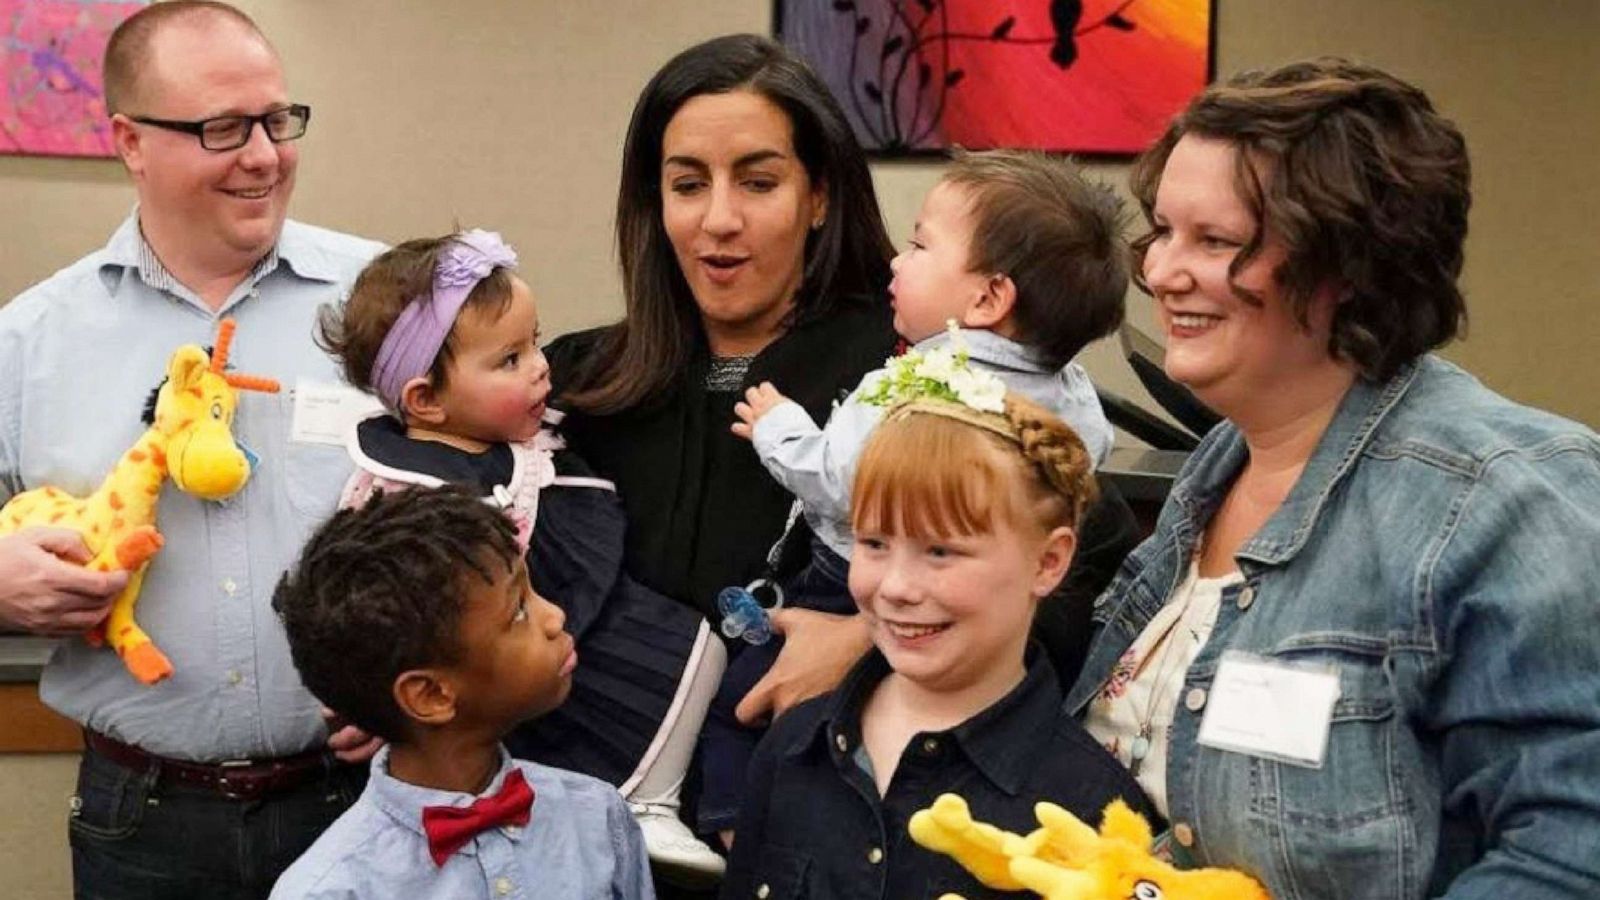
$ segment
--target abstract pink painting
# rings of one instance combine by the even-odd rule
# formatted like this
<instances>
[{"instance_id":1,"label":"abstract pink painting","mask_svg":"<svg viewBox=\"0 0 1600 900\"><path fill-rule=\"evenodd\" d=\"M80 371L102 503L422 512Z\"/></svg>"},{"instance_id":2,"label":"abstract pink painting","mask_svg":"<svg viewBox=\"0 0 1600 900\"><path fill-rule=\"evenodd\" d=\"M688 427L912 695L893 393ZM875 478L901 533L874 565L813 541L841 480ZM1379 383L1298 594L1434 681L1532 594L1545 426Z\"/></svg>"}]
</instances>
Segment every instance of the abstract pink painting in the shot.
<instances>
[{"instance_id":1,"label":"abstract pink painting","mask_svg":"<svg viewBox=\"0 0 1600 900\"><path fill-rule=\"evenodd\" d=\"M99 157L114 156L103 98L101 68L106 41L118 24L147 3L139 0L0 0L0 125L0 154Z\"/></svg>"}]
</instances>

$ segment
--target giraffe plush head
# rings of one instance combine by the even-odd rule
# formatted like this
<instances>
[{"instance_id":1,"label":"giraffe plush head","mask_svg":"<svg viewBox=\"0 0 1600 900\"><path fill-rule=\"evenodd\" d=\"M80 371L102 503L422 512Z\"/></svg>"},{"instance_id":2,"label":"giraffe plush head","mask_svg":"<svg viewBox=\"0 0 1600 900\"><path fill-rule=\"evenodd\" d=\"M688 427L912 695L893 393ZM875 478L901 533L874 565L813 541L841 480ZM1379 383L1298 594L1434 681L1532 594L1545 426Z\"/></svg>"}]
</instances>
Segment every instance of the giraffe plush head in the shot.
<instances>
[{"instance_id":1,"label":"giraffe plush head","mask_svg":"<svg viewBox=\"0 0 1600 900\"><path fill-rule=\"evenodd\" d=\"M1161 859L1152 850L1154 838L1148 822L1119 799L1107 805L1098 831L1057 805L1037 803L1035 813L1041 827L1024 837L973 819L965 801L956 794L941 795L930 808L916 812L908 823L911 836L922 847L951 857L985 885L1004 891L1031 890L1045 900L1270 900L1269 894L1255 879L1242 872L1216 868L1181 870ZM946 895L940 900L961 900L953 895Z\"/></svg>"},{"instance_id":2,"label":"giraffe plush head","mask_svg":"<svg viewBox=\"0 0 1600 900\"><path fill-rule=\"evenodd\" d=\"M236 389L276 392L276 381L224 371L235 325L231 318L221 322L217 343L210 353L193 344L180 347L169 360L166 379L158 389L146 417L149 424L165 436L168 474L177 489L207 500L220 500L240 490L250 475L250 462L232 435L232 425L237 403Z\"/></svg>"}]
</instances>

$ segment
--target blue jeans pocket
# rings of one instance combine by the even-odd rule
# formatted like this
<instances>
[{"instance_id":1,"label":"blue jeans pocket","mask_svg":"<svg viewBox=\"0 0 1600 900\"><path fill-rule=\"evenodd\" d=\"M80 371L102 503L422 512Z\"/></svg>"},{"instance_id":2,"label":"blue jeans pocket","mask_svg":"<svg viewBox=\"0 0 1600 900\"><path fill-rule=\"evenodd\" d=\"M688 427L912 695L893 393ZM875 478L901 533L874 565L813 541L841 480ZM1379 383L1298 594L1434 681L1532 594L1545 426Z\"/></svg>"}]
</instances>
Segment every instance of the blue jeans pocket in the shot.
<instances>
[{"instance_id":1,"label":"blue jeans pocket","mask_svg":"<svg viewBox=\"0 0 1600 900\"><path fill-rule=\"evenodd\" d=\"M137 832L150 799L155 779L154 773L133 771L104 760L86 752L80 766L77 789L72 799L69 817L69 835L75 839L83 837L101 841L125 840Z\"/></svg>"}]
</instances>

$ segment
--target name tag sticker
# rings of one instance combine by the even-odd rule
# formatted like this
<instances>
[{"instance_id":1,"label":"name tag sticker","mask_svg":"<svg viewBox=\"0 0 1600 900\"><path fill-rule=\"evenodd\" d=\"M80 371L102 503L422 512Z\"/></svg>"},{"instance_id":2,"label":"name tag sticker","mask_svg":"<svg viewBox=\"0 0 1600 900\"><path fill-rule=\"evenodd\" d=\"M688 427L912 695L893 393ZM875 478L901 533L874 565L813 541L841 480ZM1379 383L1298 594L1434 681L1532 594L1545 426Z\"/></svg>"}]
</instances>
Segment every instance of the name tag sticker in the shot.
<instances>
[{"instance_id":1,"label":"name tag sticker","mask_svg":"<svg viewBox=\"0 0 1600 900\"><path fill-rule=\"evenodd\" d=\"M375 397L343 384L299 380L295 385L290 437L293 442L344 446L348 435L358 422L383 409L381 402Z\"/></svg>"},{"instance_id":2,"label":"name tag sticker","mask_svg":"<svg viewBox=\"0 0 1600 900\"><path fill-rule=\"evenodd\" d=\"M1201 745L1315 769L1322 768L1334 706L1340 695L1338 669L1323 665L1295 665L1230 650L1222 655L1196 739Z\"/></svg>"}]
</instances>

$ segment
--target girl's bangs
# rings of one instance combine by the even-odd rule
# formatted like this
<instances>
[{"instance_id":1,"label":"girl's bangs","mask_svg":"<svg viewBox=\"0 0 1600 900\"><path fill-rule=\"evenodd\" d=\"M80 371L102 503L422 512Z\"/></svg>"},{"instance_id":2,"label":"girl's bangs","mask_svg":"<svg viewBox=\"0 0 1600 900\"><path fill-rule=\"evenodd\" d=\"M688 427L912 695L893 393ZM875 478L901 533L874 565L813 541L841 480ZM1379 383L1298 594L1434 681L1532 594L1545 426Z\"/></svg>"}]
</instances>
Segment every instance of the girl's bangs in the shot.
<instances>
[{"instance_id":1,"label":"girl's bangs","mask_svg":"<svg viewBox=\"0 0 1600 900\"><path fill-rule=\"evenodd\" d=\"M1012 499L995 439L970 425L932 415L915 414L884 422L875 431L860 456L852 490L852 529L859 533L891 533L921 540L978 534L993 530L996 516L1008 514Z\"/></svg>"}]
</instances>

